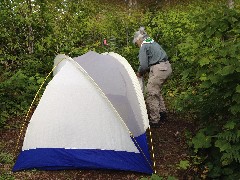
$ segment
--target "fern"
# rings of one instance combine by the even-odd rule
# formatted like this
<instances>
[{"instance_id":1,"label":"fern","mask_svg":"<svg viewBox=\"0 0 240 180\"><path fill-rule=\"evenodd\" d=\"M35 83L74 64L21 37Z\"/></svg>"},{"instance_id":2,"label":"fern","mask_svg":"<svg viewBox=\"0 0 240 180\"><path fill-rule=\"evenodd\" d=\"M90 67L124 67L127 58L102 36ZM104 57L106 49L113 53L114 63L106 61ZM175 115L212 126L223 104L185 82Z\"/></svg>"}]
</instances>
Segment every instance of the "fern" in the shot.
<instances>
[{"instance_id":1,"label":"fern","mask_svg":"<svg viewBox=\"0 0 240 180\"><path fill-rule=\"evenodd\" d=\"M223 164L224 165L229 165L228 164L228 163L226 164L226 162L228 162L237 161L235 162L240 163L240 144L236 145L231 146L231 148L227 149L223 154L221 158L221 160Z\"/></svg>"},{"instance_id":2,"label":"fern","mask_svg":"<svg viewBox=\"0 0 240 180\"><path fill-rule=\"evenodd\" d=\"M237 143L240 142L240 130L229 130L227 131L226 131L219 133L217 137L218 137L218 139L230 141L229 142Z\"/></svg>"},{"instance_id":3,"label":"fern","mask_svg":"<svg viewBox=\"0 0 240 180\"><path fill-rule=\"evenodd\" d=\"M238 163L240 163L240 130L230 129L232 130L227 130L222 132L217 135L217 139L218 138L215 143L215 147L218 147L220 150L220 152L223 152L221 159L222 165L228 165L232 162L234 161Z\"/></svg>"}]
</instances>

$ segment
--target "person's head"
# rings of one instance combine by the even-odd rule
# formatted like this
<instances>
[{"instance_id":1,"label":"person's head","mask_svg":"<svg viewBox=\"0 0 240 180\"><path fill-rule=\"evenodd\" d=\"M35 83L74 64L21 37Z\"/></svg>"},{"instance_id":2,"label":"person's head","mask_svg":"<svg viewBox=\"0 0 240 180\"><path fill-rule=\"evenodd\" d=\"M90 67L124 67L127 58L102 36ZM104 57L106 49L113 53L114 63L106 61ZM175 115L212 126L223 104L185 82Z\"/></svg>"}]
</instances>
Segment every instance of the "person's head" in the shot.
<instances>
[{"instance_id":1,"label":"person's head","mask_svg":"<svg viewBox=\"0 0 240 180\"><path fill-rule=\"evenodd\" d=\"M134 33L134 36L133 43L138 45L140 47L142 43L148 36L144 29L144 27L140 27L139 30Z\"/></svg>"}]
</instances>

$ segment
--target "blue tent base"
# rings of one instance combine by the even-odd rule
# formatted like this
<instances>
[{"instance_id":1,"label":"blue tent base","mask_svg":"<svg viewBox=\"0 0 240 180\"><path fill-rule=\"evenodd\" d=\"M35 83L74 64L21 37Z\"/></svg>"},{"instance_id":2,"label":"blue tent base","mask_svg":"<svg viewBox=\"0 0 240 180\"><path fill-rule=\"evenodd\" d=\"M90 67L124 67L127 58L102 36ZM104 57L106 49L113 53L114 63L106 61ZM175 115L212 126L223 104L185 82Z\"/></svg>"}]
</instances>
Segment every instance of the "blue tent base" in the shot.
<instances>
[{"instance_id":1,"label":"blue tent base","mask_svg":"<svg viewBox=\"0 0 240 180\"><path fill-rule=\"evenodd\" d=\"M50 170L76 169L106 169L117 170L132 171L149 174L154 173L150 165L151 161L150 155L148 149L146 133L145 133L137 137L132 138L133 141L138 149L140 153L129 152L123 151L105 150L95 149L76 149L54 148L40 148L25 150L20 153L14 166L12 171L17 171L29 169Z\"/></svg>"},{"instance_id":2,"label":"blue tent base","mask_svg":"<svg viewBox=\"0 0 240 180\"><path fill-rule=\"evenodd\" d=\"M14 167L13 166L13 171L18 171L26 169L52 170L71 169L110 169L115 170L134 171L143 173L152 174L153 172L150 166L144 158L140 153L127 152L123 151L105 150L101 150L87 149L83 150L77 149L51 148L38 148L36 149L26 150L21 152Z\"/></svg>"}]
</instances>

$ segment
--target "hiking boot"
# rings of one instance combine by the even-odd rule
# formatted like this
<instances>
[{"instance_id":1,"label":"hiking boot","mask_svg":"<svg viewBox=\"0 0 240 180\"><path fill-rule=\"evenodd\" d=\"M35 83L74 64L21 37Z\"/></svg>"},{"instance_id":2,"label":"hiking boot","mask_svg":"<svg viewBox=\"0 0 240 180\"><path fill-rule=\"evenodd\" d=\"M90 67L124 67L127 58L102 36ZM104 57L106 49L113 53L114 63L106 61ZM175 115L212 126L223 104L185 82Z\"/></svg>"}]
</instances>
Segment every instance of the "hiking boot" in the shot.
<instances>
[{"instance_id":1,"label":"hiking boot","mask_svg":"<svg viewBox=\"0 0 240 180\"><path fill-rule=\"evenodd\" d=\"M167 122L167 113L165 112L160 112L160 122L163 123Z\"/></svg>"}]
</instances>

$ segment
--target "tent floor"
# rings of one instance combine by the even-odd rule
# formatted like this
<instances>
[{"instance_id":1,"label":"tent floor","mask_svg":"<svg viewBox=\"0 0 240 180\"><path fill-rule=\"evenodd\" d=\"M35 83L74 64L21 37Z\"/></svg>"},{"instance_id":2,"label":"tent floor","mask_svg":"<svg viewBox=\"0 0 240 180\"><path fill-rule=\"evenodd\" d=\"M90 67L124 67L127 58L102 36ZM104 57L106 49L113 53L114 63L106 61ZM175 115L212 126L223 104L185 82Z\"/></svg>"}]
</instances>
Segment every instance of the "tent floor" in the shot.
<instances>
[{"instance_id":1,"label":"tent floor","mask_svg":"<svg viewBox=\"0 0 240 180\"><path fill-rule=\"evenodd\" d=\"M10 158L16 155L14 153L20 131L20 128L24 118L17 118L15 119L10 119L7 124L5 128L0 129L0 152L6 156L6 160L0 163L0 177L4 175L9 176L13 176L17 179L87 179L103 179L101 180L110 179L123 179L130 180L139 179L142 177L148 177L148 175L134 172L115 171L101 170L77 170L45 171L31 170L27 171L23 171L12 173L11 171L15 161ZM168 122L167 122L159 128L151 128L152 133L156 165L157 174L160 176L174 176L180 179L189 179L194 172L189 171L189 172L178 170L175 166L182 160L188 159L188 148L184 134L186 130L194 132L195 125L191 123L191 119L187 121L176 114L170 113L168 116Z\"/></svg>"}]
</instances>

